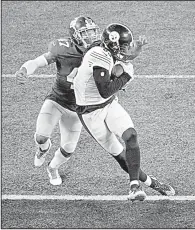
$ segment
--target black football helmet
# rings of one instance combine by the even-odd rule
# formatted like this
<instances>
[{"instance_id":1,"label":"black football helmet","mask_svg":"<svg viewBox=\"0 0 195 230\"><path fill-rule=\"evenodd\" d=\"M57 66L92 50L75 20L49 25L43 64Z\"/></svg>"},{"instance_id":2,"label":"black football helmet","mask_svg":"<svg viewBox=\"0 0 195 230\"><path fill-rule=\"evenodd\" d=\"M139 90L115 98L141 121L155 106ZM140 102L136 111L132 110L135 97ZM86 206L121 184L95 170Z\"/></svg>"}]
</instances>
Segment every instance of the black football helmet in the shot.
<instances>
[{"instance_id":1,"label":"black football helmet","mask_svg":"<svg viewBox=\"0 0 195 230\"><path fill-rule=\"evenodd\" d=\"M69 28L69 33L74 43L82 48L87 48L94 42L101 39L101 35L99 26L97 26L95 22L89 17L87 17L81 16L76 18L72 21L71 22Z\"/></svg>"},{"instance_id":2,"label":"black football helmet","mask_svg":"<svg viewBox=\"0 0 195 230\"><path fill-rule=\"evenodd\" d=\"M117 60L124 61L128 61L128 60L130 53L130 48L133 41L133 36L131 30L126 26L121 24L115 23L111 23L113 24L109 24L104 30L101 38L102 42L105 47L105 48L109 49L111 53L116 59Z\"/></svg>"}]
</instances>

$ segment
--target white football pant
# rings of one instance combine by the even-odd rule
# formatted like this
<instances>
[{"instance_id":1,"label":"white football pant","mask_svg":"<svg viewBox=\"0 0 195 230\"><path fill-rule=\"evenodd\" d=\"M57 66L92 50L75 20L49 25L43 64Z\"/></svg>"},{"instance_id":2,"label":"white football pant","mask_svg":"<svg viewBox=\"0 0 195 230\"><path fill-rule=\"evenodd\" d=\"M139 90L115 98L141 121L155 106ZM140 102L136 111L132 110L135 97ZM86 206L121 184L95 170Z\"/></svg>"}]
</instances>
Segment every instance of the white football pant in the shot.
<instances>
[{"instance_id":1,"label":"white football pant","mask_svg":"<svg viewBox=\"0 0 195 230\"><path fill-rule=\"evenodd\" d=\"M59 122L60 131L61 135L61 146L65 151L70 153L74 151L78 142L80 135L82 127L82 125L80 121L76 112L71 111L63 107L54 101L50 100L51 99L46 99L43 104L37 119L36 128L36 134L51 138L50 137L57 123Z\"/></svg>"},{"instance_id":2,"label":"white football pant","mask_svg":"<svg viewBox=\"0 0 195 230\"><path fill-rule=\"evenodd\" d=\"M115 100L110 104L109 104L103 108L99 109L87 114L84 114L80 117L84 126L86 126L87 131L91 134L94 138L106 151L115 156L119 155L123 150L123 146L117 138L116 135L122 138L122 134L129 128L133 128L134 126L132 121L129 115L125 109L119 104L117 100Z\"/></svg>"}]
</instances>

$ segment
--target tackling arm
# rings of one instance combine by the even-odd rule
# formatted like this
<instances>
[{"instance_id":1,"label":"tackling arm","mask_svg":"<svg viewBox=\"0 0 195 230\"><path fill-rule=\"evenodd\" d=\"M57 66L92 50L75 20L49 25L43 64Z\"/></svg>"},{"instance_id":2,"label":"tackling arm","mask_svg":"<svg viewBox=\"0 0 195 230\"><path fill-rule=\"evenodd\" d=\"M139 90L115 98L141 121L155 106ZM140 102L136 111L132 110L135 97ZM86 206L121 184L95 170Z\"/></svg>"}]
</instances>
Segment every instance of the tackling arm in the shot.
<instances>
[{"instance_id":1,"label":"tackling arm","mask_svg":"<svg viewBox=\"0 0 195 230\"><path fill-rule=\"evenodd\" d=\"M34 73L39 67L43 67L48 65L55 61L55 56L50 52L48 52L32 60L29 60L23 64L19 70L20 71L17 71L15 75L18 82L24 84L27 80L27 76L28 76Z\"/></svg>"},{"instance_id":2,"label":"tackling arm","mask_svg":"<svg viewBox=\"0 0 195 230\"><path fill-rule=\"evenodd\" d=\"M33 60L30 60L26 62L22 65L20 69L21 69L25 68L26 70L26 72L27 76L33 74L39 67L43 67L49 64L48 63L48 62L44 55L42 55Z\"/></svg>"},{"instance_id":3,"label":"tackling arm","mask_svg":"<svg viewBox=\"0 0 195 230\"><path fill-rule=\"evenodd\" d=\"M19 70L20 71L17 71L15 75L18 82L23 84L24 83L27 81L27 76L28 76L34 73L38 68L46 66L56 61L56 60L58 53L58 45L55 45L59 43L57 43L54 41L50 43L48 48L48 52L32 60L29 60L23 64Z\"/></svg>"},{"instance_id":4,"label":"tackling arm","mask_svg":"<svg viewBox=\"0 0 195 230\"><path fill-rule=\"evenodd\" d=\"M40 56L33 60L30 60L24 63L21 68L24 67L27 71L27 76L33 74L38 68L43 67L52 63L55 62L58 54L59 48L59 44L58 40L53 40L55 41L50 42L48 46L48 52Z\"/></svg>"}]
</instances>

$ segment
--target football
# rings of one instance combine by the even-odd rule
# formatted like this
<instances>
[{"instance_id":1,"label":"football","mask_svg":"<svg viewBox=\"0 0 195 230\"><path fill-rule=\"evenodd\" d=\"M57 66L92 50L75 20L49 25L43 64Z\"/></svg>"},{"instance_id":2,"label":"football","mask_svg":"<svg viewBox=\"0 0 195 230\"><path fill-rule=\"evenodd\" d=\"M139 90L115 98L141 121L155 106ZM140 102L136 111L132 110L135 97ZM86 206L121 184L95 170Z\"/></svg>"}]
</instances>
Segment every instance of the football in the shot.
<instances>
[{"instance_id":1,"label":"football","mask_svg":"<svg viewBox=\"0 0 195 230\"><path fill-rule=\"evenodd\" d=\"M124 71L124 70L121 64L118 64L114 65L114 66L112 70L112 74L113 74L117 77L119 77Z\"/></svg>"}]
</instances>

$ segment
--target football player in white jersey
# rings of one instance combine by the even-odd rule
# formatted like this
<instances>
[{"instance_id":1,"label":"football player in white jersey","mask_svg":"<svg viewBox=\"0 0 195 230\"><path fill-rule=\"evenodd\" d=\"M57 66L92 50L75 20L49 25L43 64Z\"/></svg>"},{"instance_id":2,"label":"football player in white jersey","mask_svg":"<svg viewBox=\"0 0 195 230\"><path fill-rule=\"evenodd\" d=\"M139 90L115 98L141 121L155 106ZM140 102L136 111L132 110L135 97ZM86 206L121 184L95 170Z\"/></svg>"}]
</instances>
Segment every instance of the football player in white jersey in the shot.
<instances>
[{"instance_id":1,"label":"football player in white jersey","mask_svg":"<svg viewBox=\"0 0 195 230\"><path fill-rule=\"evenodd\" d=\"M174 195L175 191L171 186L160 183L157 179L152 176L147 176L140 168L140 150L137 138L137 133L134 127L134 125L129 115L119 103L115 94L124 87L129 81L133 79L133 66L129 61L129 56L133 39L132 33L128 27L124 25L116 23L114 23L107 26L102 35L102 42L99 46L93 47L87 51L73 81L77 107L77 112L82 123L85 128L94 139L108 152L116 159L124 170L129 173L130 181L130 191L128 196L130 200L134 201L135 200L143 201L146 197L146 193L141 189L140 180L149 186L164 195ZM119 63L122 67L124 71L120 76L116 76L111 72L115 63ZM124 149L122 145L117 138L117 136L123 139L126 148Z\"/></svg>"}]
</instances>

